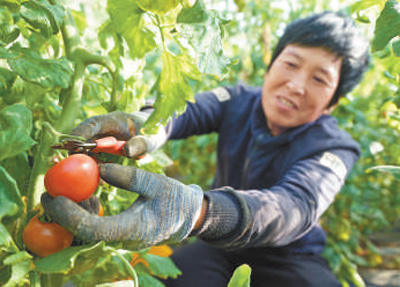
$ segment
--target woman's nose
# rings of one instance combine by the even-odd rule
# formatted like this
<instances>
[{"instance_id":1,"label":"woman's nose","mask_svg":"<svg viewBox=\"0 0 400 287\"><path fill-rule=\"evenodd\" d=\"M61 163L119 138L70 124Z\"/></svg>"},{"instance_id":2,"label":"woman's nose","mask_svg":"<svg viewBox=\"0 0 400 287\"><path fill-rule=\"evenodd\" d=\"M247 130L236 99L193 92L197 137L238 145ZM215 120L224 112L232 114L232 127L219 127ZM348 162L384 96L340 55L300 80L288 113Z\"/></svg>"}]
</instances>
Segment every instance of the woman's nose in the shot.
<instances>
[{"instance_id":1,"label":"woman's nose","mask_svg":"<svg viewBox=\"0 0 400 287\"><path fill-rule=\"evenodd\" d=\"M287 85L291 92L298 95L304 95L306 91L307 84L306 77L303 75L299 73L300 74L292 74L289 79L287 83Z\"/></svg>"}]
</instances>

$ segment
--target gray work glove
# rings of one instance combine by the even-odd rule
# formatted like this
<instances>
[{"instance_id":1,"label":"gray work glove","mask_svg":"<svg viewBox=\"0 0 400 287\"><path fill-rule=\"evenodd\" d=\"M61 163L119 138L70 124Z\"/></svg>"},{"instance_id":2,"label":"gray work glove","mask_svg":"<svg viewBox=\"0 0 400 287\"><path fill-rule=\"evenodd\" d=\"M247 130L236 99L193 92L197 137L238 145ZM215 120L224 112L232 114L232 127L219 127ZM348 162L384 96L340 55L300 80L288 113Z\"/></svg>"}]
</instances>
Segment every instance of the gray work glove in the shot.
<instances>
[{"instance_id":1,"label":"gray work glove","mask_svg":"<svg viewBox=\"0 0 400 287\"><path fill-rule=\"evenodd\" d=\"M186 185L168 177L141 170L131 166L123 166L116 164L101 164L100 169L100 175L108 183L117 187L135 192L139 195L135 202L126 210L118 215L100 217L89 212L74 202L64 197L60 196L53 198L47 193L42 194L42 205L45 210L56 222L82 239L92 241L125 242L130 248L141 249L164 242L179 242L186 238L191 232L200 214L203 198L203 191L197 185Z\"/></svg>"},{"instance_id":2,"label":"gray work glove","mask_svg":"<svg viewBox=\"0 0 400 287\"><path fill-rule=\"evenodd\" d=\"M99 213L101 204L99 199L94 195L92 195L87 199L80 202L78 202L78 204L90 213L94 214L98 214Z\"/></svg>"},{"instance_id":3,"label":"gray work glove","mask_svg":"<svg viewBox=\"0 0 400 287\"><path fill-rule=\"evenodd\" d=\"M108 136L114 136L119 140L123 140L127 141L122 150L125 156L129 158L134 158L153 151L165 143L166 139L164 128L160 127L157 134L151 135L138 135L141 128L149 115L148 113L141 112L137 112L130 114L118 111L107 114L95 116L85 120L72 130L71 135L79 136L89 141Z\"/></svg>"}]
</instances>

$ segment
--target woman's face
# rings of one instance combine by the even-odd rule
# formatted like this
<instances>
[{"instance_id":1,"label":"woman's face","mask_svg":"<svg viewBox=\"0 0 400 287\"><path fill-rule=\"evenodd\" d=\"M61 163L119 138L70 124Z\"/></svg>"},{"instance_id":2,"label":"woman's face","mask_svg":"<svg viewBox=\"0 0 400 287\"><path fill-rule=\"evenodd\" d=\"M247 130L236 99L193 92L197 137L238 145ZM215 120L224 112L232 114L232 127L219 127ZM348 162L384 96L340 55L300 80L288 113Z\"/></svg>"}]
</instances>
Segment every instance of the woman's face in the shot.
<instances>
[{"instance_id":1,"label":"woman's face","mask_svg":"<svg viewBox=\"0 0 400 287\"><path fill-rule=\"evenodd\" d=\"M265 75L262 96L262 105L267 121L267 123L273 135L278 135L291 128L299 126L316 120L323 114L328 114L334 109L328 106L337 88L339 82L341 65L341 58L323 48L317 47L309 47L293 45L288 45L275 60L271 67Z\"/></svg>"}]
</instances>

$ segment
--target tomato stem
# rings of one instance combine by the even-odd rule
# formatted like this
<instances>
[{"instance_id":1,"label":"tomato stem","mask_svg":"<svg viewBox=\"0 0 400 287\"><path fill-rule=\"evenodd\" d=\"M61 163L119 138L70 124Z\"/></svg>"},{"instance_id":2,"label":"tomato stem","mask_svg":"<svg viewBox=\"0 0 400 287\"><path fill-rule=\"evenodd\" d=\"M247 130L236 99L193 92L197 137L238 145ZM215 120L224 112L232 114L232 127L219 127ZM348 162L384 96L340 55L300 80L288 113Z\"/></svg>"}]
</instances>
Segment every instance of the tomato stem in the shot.
<instances>
[{"instance_id":1,"label":"tomato stem","mask_svg":"<svg viewBox=\"0 0 400 287\"><path fill-rule=\"evenodd\" d=\"M159 29L162 41L162 43L164 51L168 51L167 50L165 43L165 38L163 30L162 23L161 19L159 15L156 15L156 23Z\"/></svg>"},{"instance_id":2,"label":"tomato stem","mask_svg":"<svg viewBox=\"0 0 400 287\"><path fill-rule=\"evenodd\" d=\"M40 203L40 197L44 190L44 175L50 166L49 158L52 152L51 147L55 142L59 140L58 133L53 130L50 125L44 124L40 137L39 144L32 170L27 195L27 204L28 212L32 210L36 205ZM78 109L80 105L85 67L82 62L74 62L74 73L70 87L67 92L60 117L55 125L55 129L60 132L68 132L74 126L77 115ZM67 8L67 15L61 27L61 32L64 42L64 48L68 59L73 61L73 51L81 45L79 34L72 16ZM56 0L51 0L50 4L58 4Z\"/></svg>"},{"instance_id":3,"label":"tomato stem","mask_svg":"<svg viewBox=\"0 0 400 287\"><path fill-rule=\"evenodd\" d=\"M63 275L61 274L51 273L53 274L42 274L41 279L41 286L43 287L62 286L64 282L63 281Z\"/></svg>"},{"instance_id":4,"label":"tomato stem","mask_svg":"<svg viewBox=\"0 0 400 287\"><path fill-rule=\"evenodd\" d=\"M54 124L54 128L47 123L44 124L39 140L39 144L32 170L27 193L27 206L28 212L40 203L40 197L44 190L44 175L50 166L49 158L53 152L51 146L60 139L61 136L66 137L63 133L67 133L71 131L75 125L75 121L81 104L82 92L86 66L95 63L105 66L109 71L113 79L113 89L111 95L110 108L114 110L116 103L117 79L117 71L110 60L105 57L90 53L83 48L76 25L69 9L67 9L67 17L65 18L61 28L61 34L63 38L66 57L74 64L74 73L70 85L66 91L65 98L62 104L62 110L58 121ZM58 4L58 0L50 0L51 5Z\"/></svg>"},{"instance_id":5,"label":"tomato stem","mask_svg":"<svg viewBox=\"0 0 400 287\"><path fill-rule=\"evenodd\" d=\"M83 48L77 48L74 53L74 58L79 61L83 62L85 66L96 64L102 66L107 69L111 76L112 80L112 87L110 97L110 102L107 108L108 111L112 111L115 110L116 104L116 98L118 86L118 68L114 64L109 57L104 56L92 53Z\"/></svg>"},{"instance_id":6,"label":"tomato stem","mask_svg":"<svg viewBox=\"0 0 400 287\"><path fill-rule=\"evenodd\" d=\"M74 66L74 73L70 93L66 96L61 113L61 115L58 121L55 126L56 130L64 133L69 132L73 128L75 124L75 120L77 117L79 109L76 107L80 107L82 94L82 90L84 78L85 70L85 66L81 61L77 61Z\"/></svg>"},{"instance_id":7,"label":"tomato stem","mask_svg":"<svg viewBox=\"0 0 400 287\"><path fill-rule=\"evenodd\" d=\"M131 277L133 278L134 284L135 287L139 287L139 283L137 274L133 267L131 266L130 262L126 259L115 249L109 246L108 246L105 248L113 252L123 263L127 269L128 272Z\"/></svg>"},{"instance_id":8,"label":"tomato stem","mask_svg":"<svg viewBox=\"0 0 400 287\"><path fill-rule=\"evenodd\" d=\"M78 136L62 133L58 132L51 124L47 122L43 122L42 127L46 129L55 139L58 139L58 141L65 139L71 139L84 140L84 138Z\"/></svg>"},{"instance_id":9,"label":"tomato stem","mask_svg":"<svg viewBox=\"0 0 400 287\"><path fill-rule=\"evenodd\" d=\"M50 165L49 161L47 160L50 156L51 149L54 139L46 130L44 126L41 132L39 148L36 154L34 163L33 165L30 179L27 194L27 211L29 212L33 210L36 205L40 203L40 197L44 189L44 175L46 171Z\"/></svg>"},{"instance_id":10,"label":"tomato stem","mask_svg":"<svg viewBox=\"0 0 400 287\"><path fill-rule=\"evenodd\" d=\"M34 270L30 271L29 273L30 287L41 287L40 280L40 276L38 272Z\"/></svg>"},{"instance_id":11,"label":"tomato stem","mask_svg":"<svg viewBox=\"0 0 400 287\"><path fill-rule=\"evenodd\" d=\"M41 215L38 215L38 220L44 223L51 223L52 221L51 217L47 214L45 213Z\"/></svg>"}]
</instances>

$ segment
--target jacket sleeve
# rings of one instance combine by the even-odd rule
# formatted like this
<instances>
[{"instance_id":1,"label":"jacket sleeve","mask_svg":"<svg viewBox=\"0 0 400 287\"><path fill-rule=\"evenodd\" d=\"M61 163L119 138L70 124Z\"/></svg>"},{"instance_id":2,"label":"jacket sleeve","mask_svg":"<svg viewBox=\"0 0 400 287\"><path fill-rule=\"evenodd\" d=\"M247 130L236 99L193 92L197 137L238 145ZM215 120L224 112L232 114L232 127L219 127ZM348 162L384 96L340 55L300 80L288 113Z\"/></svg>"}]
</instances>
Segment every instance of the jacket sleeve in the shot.
<instances>
[{"instance_id":1,"label":"jacket sleeve","mask_svg":"<svg viewBox=\"0 0 400 287\"><path fill-rule=\"evenodd\" d=\"M268 246L274 247L287 245L302 236L316 224L323 213L328 208L343 185L349 170L359 157L353 151L341 149L324 152L309 158L301 160L294 164L278 184L268 189L242 191L225 188L206 192L206 196L209 202L207 213L203 224L195 233L200 238L208 243L227 248L234 249L247 247Z\"/></svg>"},{"instance_id":2,"label":"jacket sleeve","mask_svg":"<svg viewBox=\"0 0 400 287\"><path fill-rule=\"evenodd\" d=\"M184 113L178 116L173 117L166 126L167 138L170 139L177 139L186 138L192 135L199 135L218 131L223 115L223 111L225 106L229 101L231 97L227 89L220 87L209 92L205 92L195 95L195 103L189 102Z\"/></svg>"}]
</instances>

